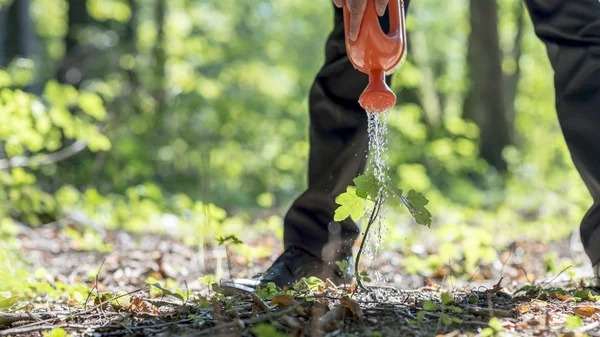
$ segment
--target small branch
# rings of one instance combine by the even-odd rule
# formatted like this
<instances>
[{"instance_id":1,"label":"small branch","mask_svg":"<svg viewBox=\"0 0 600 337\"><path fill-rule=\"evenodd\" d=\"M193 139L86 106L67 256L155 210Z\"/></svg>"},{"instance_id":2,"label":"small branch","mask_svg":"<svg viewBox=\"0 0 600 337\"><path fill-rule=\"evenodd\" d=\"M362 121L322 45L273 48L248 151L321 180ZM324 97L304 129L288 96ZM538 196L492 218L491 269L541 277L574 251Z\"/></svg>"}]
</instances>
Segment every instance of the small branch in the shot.
<instances>
[{"instance_id":1,"label":"small branch","mask_svg":"<svg viewBox=\"0 0 600 337\"><path fill-rule=\"evenodd\" d=\"M71 157L87 148L87 143L84 141L77 141L67 147L53 153L42 155L38 155L31 157L12 157L14 158L0 160L0 170L8 169L14 167L28 167L34 165L46 165L56 163Z\"/></svg>"},{"instance_id":2,"label":"small branch","mask_svg":"<svg viewBox=\"0 0 600 337\"><path fill-rule=\"evenodd\" d=\"M52 318L46 319L32 323L24 325L18 328L4 330L0 332L0 336L10 335L16 333L13 331L20 329L31 327L36 327L42 324L51 322L58 319L65 319L77 317L85 315L90 313L113 300L126 296L141 292L148 289L148 287L144 287L121 295L119 295L105 301L100 302L99 304L86 310L79 312L69 314L64 317L57 316Z\"/></svg>"},{"instance_id":3,"label":"small branch","mask_svg":"<svg viewBox=\"0 0 600 337\"><path fill-rule=\"evenodd\" d=\"M273 320L290 313L294 312L294 311L301 306L298 304L282 310L270 313L246 320L242 320L245 326L256 324ZM184 335L184 337L195 337L207 335L215 336L217 331L236 328L236 322L231 322L227 323L213 327L213 328L202 331L195 333Z\"/></svg>"},{"instance_id":4,"label":"small branch","mask_svg":"<svg viewBox=\"0 0 600 337\"><path fill-rule=\"evenodd\" d=\"M578 329L578 332L583 333L589 332L589 331L597 329L599 326L600 328L600 322L593 322Z\"/></svg>"},{"instance_id":5,"label":"small branch","mask_svg":"<svg viewBox=\"0 0 600 337\"><path fill-rule=\"evenodd\" d=\"M38 321L37 317L33 317L28 313L0 313L0 325L8 326L16 322L29 321ZM44 313L36 313L34 314L42 319L47 319L56 318L61 315L63 315L67 312L46 312Z\"/></svg>"}]
</instances>

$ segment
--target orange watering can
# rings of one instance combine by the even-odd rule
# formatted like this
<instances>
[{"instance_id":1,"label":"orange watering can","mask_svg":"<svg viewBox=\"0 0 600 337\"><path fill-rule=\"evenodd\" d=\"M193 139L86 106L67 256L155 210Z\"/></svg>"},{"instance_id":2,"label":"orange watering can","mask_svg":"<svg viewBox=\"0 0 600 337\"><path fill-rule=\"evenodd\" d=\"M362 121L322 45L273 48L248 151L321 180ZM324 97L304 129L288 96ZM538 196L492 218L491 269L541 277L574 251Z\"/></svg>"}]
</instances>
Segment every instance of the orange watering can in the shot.
<instances>
[{"instance_id":1,"label":"orange watering can","mask_svg":"<svg viewBox=\"0 0 600 337\"><path fill-rule=\"evenodd\" d=\"M390 0L388 6L390 29L388 33L384 33L380 25L378 15L376 11L375 0L367 0L367 4L362 21L360 31L355 41L351 41L348 36L350 25L350 13L347 6L344 6L344 17L347 55L354 66L360 71L369 75L369 84L359 98L359 103L367 112L380 113L388 110L396 104L396 97L385 81L385 74L394 71L404 59L406 52L406 37L403 0Z\"/></svg>"}]
</instances>

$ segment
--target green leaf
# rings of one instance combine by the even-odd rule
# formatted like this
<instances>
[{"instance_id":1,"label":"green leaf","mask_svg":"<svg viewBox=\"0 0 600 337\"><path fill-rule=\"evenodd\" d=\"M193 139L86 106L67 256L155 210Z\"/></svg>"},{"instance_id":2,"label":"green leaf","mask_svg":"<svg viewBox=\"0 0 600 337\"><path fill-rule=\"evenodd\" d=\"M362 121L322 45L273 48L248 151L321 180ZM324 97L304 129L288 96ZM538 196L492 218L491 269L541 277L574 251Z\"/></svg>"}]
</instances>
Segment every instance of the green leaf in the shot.
<instances>
[{"instance_id":1,"label":"green leaf","mask_svg":"<svg viewBox=\"0 0 600 337\"><path fill-rule=\"evenodd\" d=\"M568 315L566 318L566 323L565 328L571 330L577 329L583 325L583 319L580 317L576 315Z\"/></svg>"},{"instance_id":2,"label":"green leaf","mask_svg":"<svg viewBox=\"0 0 600 337\"><path fill-rule=\"evenodd\" d=\"M462 324L463 320L458 317L452 317L452 321L458 324Z\"/></svg>"},{"instance_id":3,"label":"green leaf","mask_svg":"<svg viewBox=\"0 0 600 337\"><path fill-rule=\"evenodd\" d=\"M48 332L42 332L43 336L48 337L68 337L72 335L66 333L66 331L62 328L54 328Z\"/></svg>"},{"instance_id":4,"label":"green leaf","mask_svg":"<svg viewBox=\"0 0 600 337\"><path fill-rule=\"evenodd\" d=\"M356 188L350 186L347 189L347 191L339 195L335 200L336 204L341 205L336 209L334 217L334 221L342 221L346 219L350 216L352 220L357 221L365 215L366 209L366 200L356 195Z\"/></svg>"},{"instance_id":5,"label":"green leaf","mask_svg":"<svg viewBox=\"0 0 600 337\"><path fill-rule=\"evenodd\" d=\"M273 325L266 323L262 323L252 328L251 331L255 336L260 337L283 337L286 335L276 329Z\"/></svg>"},{"instance_id":6,"label":"green leaf","mask_svg":"<svg viewBox=\"0 0 600 337\"><path fill-rule=\"evenodd\" d=\"M453 302L453 297L448 293L442 293L441 298L442 305L446 305Z\"/></svg>"},{"instance_id":7,"label":"green leaf","mask_svg":"<svg viewBox=\"0 0 600 337\"><path fill-rule=\"evenodd\" d=\"M422 306L424 311L433 311L438 309L439 307L438 305L430 301L425 301Z\"/></svg>"},{"instance_id":8,"label":"green leaf","mask_svg":"<svg viewBox=\"0 0 600 337\"><path fill-rule=\"evenodd\" d=\"M418 322L422 322L425 316L426 312L427 311L419 311L417 314L417 320Z\"/></svg>"},{"instance_id":9,"label":"green leaf","mask_svg":"<svg viewBox=\"0 0 600 337\"><path fill-rule=\"evenodd\" d=\"M80 94L79 99L79 106L83 112L92 117L100 121L104 119L106 115L106 111L103 104L102 99L97 95L93 93L85 92Z\"/></svg>"},{"instance_id":10,"label":"green leaf","mask_svg":"<svg viewBox=\"0 0 600 337\"><path fill-rule=\"evenodd\" d=\"M73 297L79 304L83 305L85 301L85 297L79 292L77 292L77 291L73 293Z\"/></svg>"},{"instance_id":11,"label":"green leaf","mask_svg":"<svg viewBox=\"0 0 600 337\"><path fill-rule=\"evenodd\" d=\"M130 295L128 295L126 291L121 290L116 293L118 298L115 298L112 302L113 307L126 309L130 306L131 300ZM123 297L118 297L121 296Z\"/></svg>"},{"instance_id":12,"label":"green leaf","mask_svg":"<svg viewBox=\"0 0 600 337\"><path fill-rule=\"evenodd\" d=\"M218 245L221 246L224 244L229 243L235 245L239 244L243 244L243 240L242 242L236 235L227 235L229 236L221 237L217 238Z\"/></svg>"},{"instance_id":13,"label":"green leaf","mask_svg":"<svg viewBox=\"0 0 600 337\"><path fill-rule=\"evenodd\" d=\"M430 202L423 194L415 192L414 190L411 190L406 197L401 198L402 202L406 205L409 210L411 214L415 219L417 223L429 227L431 226L431 214L425 206Z\"/></svg>"},{"instance_id":14,"label":"green leaf","mask_svg":"<svg viewBox=\"0 0 600 337\"><path fill-rule=\"evenodd\" d=\"M579 298L583 301L588 300L594 297L590 290L579 290L574 293L574 297Z\"/></svg>"},{"instance_id":15,"label":"green leaf","mask_svg":"<svg viewBox=\"0 0 600 337\"><path fill-rule=\"evenodd\" d=\"M462 313L462 309L458 307L454 306L447 306L446 309L450 311L458 313Z\"/></svg>"},{"instance_id":16,"label":"green leaf","mask_svg":"<svg viewBox=\"0 0 600 337\"><path fill-rule=\"evenodd\" d=\"M348 267L349 263L347 260L342 260L338 261L335 261L336 264L342 272L346 271Z\"/></svg>"},{"instance_id":17,"label":"green leaf","mask_svg":"<svg viewBox=\"0 0 600 337\"><path fill-rule=\"evenodd\" d=\"M471 295L468 300L469 304L474 304L478 303L479 298L478 297L477 295Z\"/></svg>"},{"instance_id":18,"label":"green leaf","mask_svg":"<svg viewBox=\"0 0 600 337\"><path fill-rule=\"evenodd\" d=\"M154 286L162 291L164 295L169 295L177 298L183 301L185 301L184 300L183 296L177 293L172 292L169 290L162 287L160 283L156 283L152 285Z\"/></svg>"},{"instance_id":19,"label":"green leaf","mask_svg":"<svg viewBox=\"0 0 600 337\"><path fill-rule=\"evenodd\" d=\"M372 200L376 199L380 189L380 183L372 172L369 172L364 174L357 177L353 180L356 186L356 195L361 198L365 199L369 198Z\"/></svg>"},{"instance_id":20,"label":"green leaf","mask_svg":"<svg viewBox=\"0 0 600 337\"><path fill-rule=\"evenodd\" d=\"M447 326L451 325L453 322L452 318L447 314L442 314L440 317L441 320L444 325Z\"/></svg>"},{"instance_id":21,"label":"green leaf","mask_svg":"<svg viewBox=\"0 0 600 337\"><path fill-rule=\"evenodd\" d=\"M214 275L209 275L211 274L198 278L198 282L201 283L205 284L208 286L214 281L215 277Z\"/></svg>"},{"instance_id":22,"label":"green leaf","mask_svg":"<svg viewBox=\"0 0 600 337\"><path fill-rule=\"evenodd\" d=\"M494 318L491 318L488 324L494 331L499 332L503 330L501 322L497 317L492 317Z\"/></svg>"},{"instance_id":23,"label":"green leaf","mask_svg":"<svg viewBox=\"0 0 600 337\"><path fill-rule=\"evenodd\" d=\"M493 336L496 332L491 328L484 328L481 333L481 337L488 337Z\"/></svg>"}]
</instances>

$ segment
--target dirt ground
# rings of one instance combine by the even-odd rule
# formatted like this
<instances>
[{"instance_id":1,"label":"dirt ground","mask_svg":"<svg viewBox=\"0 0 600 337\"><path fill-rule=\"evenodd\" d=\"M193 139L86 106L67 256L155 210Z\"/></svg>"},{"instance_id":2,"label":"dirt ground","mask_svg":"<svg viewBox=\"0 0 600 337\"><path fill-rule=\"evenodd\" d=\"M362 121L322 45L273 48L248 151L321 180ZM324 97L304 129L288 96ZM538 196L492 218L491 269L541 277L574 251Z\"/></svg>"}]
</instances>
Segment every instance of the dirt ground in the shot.
<instances>
[{"instance_id":1,"label":"dirt ground","mask_svg":"<svg viewBox=\"0 0 600 337\"><path fill-rule=\"evenodd\" d=\"M371 269L380 271L383 282L374 282L366 291L353 286L335 285L329 282L305 287L286 294L275 291L258 295L241 293L229 296L198 281L199 277L220 272L223 277L248 277L265 269L280 250L280 242L274 237L261 237L245 244L272 247L273 255L250 262L242 256L228 256L223 247L189 247L167 236L151 235L140 236L117 231L103 233L105 242L114 245L110 253L82 251L80 245L67 238L56 228L46 228L24 230L20 237L23 255L35 268L42 267L48 271L48 282L69 284L84 283L96 289L83 307L68 298L50 299L41 295L28 305L0 314L0 336L59 336L62 330L73 336L412 336L594 336L600 336L598 294L587 286L591 271L575 237L547 245L533 242L515 242L499 252L499 261L480 265L477 275L461 275L449 281L448 271L442 268L428 277L407 274L399 261L405 258L399 251L384 251L371 261ZM544 269L545 257L549 251L556 251L559 258L575 262L569 269L550 276ZM190 295L184 297L148 284L150 279L161 283L165 289L170 282L180 289L189 290ZM107 298L105 304L91 299L102 293L108 293L126 300L126 304L116 302L119 298Z\"/></svg>"}]
</instances>

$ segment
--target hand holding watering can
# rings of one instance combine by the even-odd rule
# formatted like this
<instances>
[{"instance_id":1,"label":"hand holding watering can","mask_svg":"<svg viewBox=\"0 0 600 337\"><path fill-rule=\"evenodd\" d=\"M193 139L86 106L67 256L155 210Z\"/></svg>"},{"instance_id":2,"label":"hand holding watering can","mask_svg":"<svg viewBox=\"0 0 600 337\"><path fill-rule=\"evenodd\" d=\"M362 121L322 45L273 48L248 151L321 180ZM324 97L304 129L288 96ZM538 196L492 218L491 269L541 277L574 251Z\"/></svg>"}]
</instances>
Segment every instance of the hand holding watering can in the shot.
<instances>
[{"instance_id":1,"label":"hand holding watering can","mask_svg":"<svg viewBox=\"0 0 600 337\"><path fill-rule=\"evenodd\" d=\"M406 53L406 38L403 0L333 0L336 5L344 8L344 19L346 38L346 51L351 62L358 70L369 75L369 84L359 98L359 103L368 113L380 113L388 110L396 104L396 97L385 82L385 73L394 71L404 58ZM388 5L390 28L388 34L384 33L379 23L379 17L385 12L386 4Z\"/></svg>"}]
</instances>

